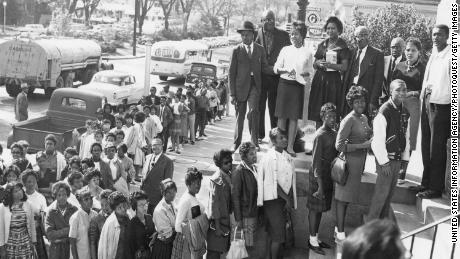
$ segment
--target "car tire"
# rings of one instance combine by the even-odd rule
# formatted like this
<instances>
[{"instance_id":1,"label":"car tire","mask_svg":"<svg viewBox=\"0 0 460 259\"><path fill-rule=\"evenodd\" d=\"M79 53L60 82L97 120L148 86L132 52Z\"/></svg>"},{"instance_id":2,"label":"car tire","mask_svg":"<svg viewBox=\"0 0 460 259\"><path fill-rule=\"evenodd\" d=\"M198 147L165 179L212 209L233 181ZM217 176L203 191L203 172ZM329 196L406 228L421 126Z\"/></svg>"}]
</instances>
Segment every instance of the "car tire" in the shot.
<instances>
[{"instance_id":1,"label":"car tire","mask_svg":"<svg viewBox=\"0 0 460 259\"><path fill-rule=\"evenodd\" d=\"M65 77L64 82L64 87L67 88L72 88L73 86L73 77L71 75L67 74Z\"/></svg>"},{"instance_id":2,"label":"car tire","mask_svg":"<svg viewBox=\"0 0 460 259\"><path fill-rule=\"evenodd\" d=\"M58 78L56 80L56 88L64 88L65 86L65 82L63 77L62 76L58 76Z\"/></svg>"},{"instance_id":3,"label":"car tire","mask_svg":"<svg viewBox=\"0 0 460 259\"><path fill-rule=\"evenodd\" d=\"M163 81L167 81L168 77L169 76L159 76L159 79Z\"/></svg>"}]
</instances>

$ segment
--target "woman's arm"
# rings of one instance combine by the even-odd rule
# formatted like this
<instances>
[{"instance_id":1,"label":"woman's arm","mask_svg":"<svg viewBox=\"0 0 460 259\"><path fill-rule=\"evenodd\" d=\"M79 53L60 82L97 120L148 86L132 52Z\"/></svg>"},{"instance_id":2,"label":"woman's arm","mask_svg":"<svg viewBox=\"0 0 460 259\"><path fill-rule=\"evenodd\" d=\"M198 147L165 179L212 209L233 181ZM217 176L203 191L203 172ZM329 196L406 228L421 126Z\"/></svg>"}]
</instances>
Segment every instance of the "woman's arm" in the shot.
<instances>
[{"instance_id":1,"label":"woman's arm","mask_svg":"<svg viewBox=\"0 0 460 259\"><path fill-rule=\"evenodd\" d=\"M356 144L350 144L348 143L348 139L351 134L353 121L351 117L345 119L340 123L340 127L338 133L335 146L336 146L337 151L346 153L355 151L359 149L367 148L367 145L363 145L366 143Z\"/></svg>"}]
</instances>

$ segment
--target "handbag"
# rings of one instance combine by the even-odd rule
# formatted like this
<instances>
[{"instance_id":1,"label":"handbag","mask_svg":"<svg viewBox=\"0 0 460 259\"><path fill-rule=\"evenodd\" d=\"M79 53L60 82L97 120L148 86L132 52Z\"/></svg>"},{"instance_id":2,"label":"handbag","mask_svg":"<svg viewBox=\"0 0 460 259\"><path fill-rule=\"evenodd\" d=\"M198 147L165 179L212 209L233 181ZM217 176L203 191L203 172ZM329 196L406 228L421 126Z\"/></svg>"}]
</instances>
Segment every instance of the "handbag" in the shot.
<instances>
[{"instance_id":1,"label":"handbag","mask_svg":"<svg viewBox=\"0 0 460 259\"><path fill-rule=\"evenodd\" d=\"M348 171L344 153L342 152L332 161L331 166L331 177L333 181L340 185L345 185L349 174L349 171Z\"/></svg>"},{"instance_id":2,"label":"handbag","mask_svg":"<svg viewBox=\"0 0 460 259\"><path fill-rule=\"evenodd\" d=\"M235 227L233 238L231 242L230 248L227 254L226 258L229 259L238 259L247 258L248 256L247 250L246 250L244 237L243 230L238 231L238 227ZM240 233L240 239L237 239L236 236L239 231Z\"/></svg>"}]
</instances>

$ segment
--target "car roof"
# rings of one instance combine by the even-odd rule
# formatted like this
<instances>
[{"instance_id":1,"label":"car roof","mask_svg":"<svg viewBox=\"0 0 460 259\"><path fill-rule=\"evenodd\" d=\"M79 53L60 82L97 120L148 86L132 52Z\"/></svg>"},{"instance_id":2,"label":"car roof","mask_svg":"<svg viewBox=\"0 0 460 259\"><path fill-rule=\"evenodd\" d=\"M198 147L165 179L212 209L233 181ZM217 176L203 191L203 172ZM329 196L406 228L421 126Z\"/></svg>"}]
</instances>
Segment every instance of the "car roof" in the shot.
<instances>
[{"instance_id":1,"label":"car roof","mask_svg":"<svg viewBox=\"0 0 460 259\"><path fill-rule=\"evenodd\" d=\"M97 73L96 74L96 75L100 75L114 77L122 77L133 76L133 74L124 71L114 70L104 70Z\"/></svg>"},{"instance_id":2,"label":"car roof","mask_svg":"<svg viewBox=\"0 0 460 259\"><path fill-rule=\"evenodd\" d=\"M223 64L222 64L215 62L192 62L192 65L209 65L218 67L223 66L225 65Z\"/></svg>"}]
</instances>

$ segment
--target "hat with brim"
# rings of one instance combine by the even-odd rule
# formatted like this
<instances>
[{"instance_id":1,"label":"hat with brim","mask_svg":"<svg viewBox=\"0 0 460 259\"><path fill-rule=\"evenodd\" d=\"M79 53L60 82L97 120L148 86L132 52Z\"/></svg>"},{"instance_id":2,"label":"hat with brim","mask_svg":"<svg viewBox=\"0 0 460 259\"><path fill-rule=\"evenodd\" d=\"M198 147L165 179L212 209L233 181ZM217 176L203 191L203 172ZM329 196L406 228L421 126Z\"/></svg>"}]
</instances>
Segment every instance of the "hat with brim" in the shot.
<instances>
[{"instance_id":1,"label":"hat with brim","mask_svg":"<svg viewBox=\"0 0 460 259\"><path fill-rule=\"evenodd\" d=\"M29 88L28 84L26 83L22 83L20 86L21 89Z\"/></svg>"},{"instance_id":2,"label":"hat with brim","mask_svg":"<svg viewBox=\"0 0 460 259\"><path fill-rule=\"evenodd\" d=\"M249 21L245 21L242 26L238 29L237 30L238 33L240 33L244 31L250 31L254 32L255 31L255 27L253 23Z\"/></svg>"}]
</instances>

